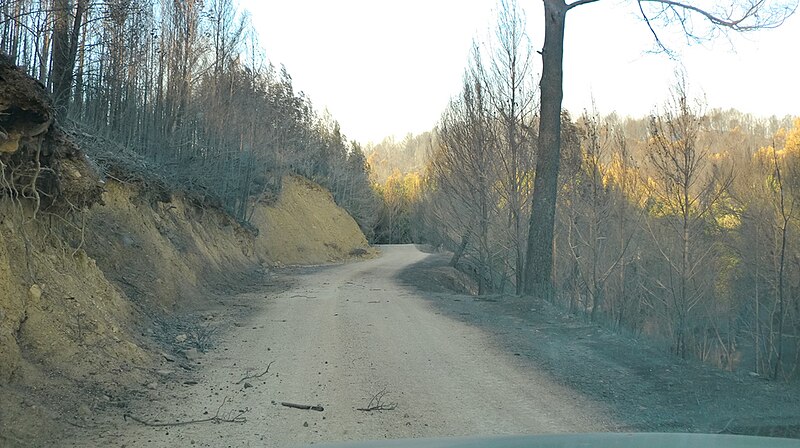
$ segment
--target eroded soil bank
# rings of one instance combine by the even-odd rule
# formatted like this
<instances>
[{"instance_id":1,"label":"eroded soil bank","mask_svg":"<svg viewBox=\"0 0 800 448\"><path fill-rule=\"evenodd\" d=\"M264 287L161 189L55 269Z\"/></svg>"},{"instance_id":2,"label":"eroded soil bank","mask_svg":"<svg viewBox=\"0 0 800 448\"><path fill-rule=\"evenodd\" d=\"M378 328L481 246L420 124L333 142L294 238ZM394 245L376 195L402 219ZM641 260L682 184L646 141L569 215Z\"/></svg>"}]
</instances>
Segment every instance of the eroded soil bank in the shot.
<instances>
[{"instance_id":1,"label":"eroded soil bank","mask_svg":"<svg viewBox=\"0 0 800 448\"><path fill-rule=\"evenodd\" d=\"M28 203L6 199L0 202L0 433L0 445L40 445L43 440L55 440L68 429L87 427L98 414L126 406L168 371L190 372L193 359L209 348L215 334L224 330L225 316L240 313L241 309L226 302L238 292L280 290L286 287L273 277L275 266L327 263L349 259L367 250L367 243L353 219L334 203L328 191L302 178L286 177L279 200L272 204L255 204L253 228L245 228L224 213L179 194L155 194L140 184L109 180L103 185L102 202L82 211L34 214ZM284 254L275 247L290 247ZM285 255L300 252L302 257Z\"/></svg>"}]
</instances>

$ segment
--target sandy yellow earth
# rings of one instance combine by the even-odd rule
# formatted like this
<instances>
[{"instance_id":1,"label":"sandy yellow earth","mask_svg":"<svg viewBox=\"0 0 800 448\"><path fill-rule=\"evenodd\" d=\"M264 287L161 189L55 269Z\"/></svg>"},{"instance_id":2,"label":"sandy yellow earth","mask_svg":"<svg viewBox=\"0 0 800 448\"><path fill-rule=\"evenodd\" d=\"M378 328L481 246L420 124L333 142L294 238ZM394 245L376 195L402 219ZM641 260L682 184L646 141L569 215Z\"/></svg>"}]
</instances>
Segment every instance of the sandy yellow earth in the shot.
<instances>
[{"instance_id":1,"label":"sandy yellow earth","mask_svg":"<svg viewBox=\"0 0 800 448\"><path fill-rule=\"evenodd\" d=\"M64 427L81 427L101 409L126 402L142 385L150 383L167 356L181 358L183 352L170 350L185 348L191 339L178 347L165 332L169 321L226 300L216 292L236 290L250 282L255 272L262 273L276 265L313 264L342 260L368 249L368 243L351 217L334 203L329 192L302 178L287 177L278 200L274 205L254 204L253 222L257 235L220 211L175 194L165 200L140 186L113 181L106 183L102 203L82 212L67 215L41 214L34 220L30 208L7 200L0 202L0 446L28 445L57 433Z\"/></svg>"}]
</instances>

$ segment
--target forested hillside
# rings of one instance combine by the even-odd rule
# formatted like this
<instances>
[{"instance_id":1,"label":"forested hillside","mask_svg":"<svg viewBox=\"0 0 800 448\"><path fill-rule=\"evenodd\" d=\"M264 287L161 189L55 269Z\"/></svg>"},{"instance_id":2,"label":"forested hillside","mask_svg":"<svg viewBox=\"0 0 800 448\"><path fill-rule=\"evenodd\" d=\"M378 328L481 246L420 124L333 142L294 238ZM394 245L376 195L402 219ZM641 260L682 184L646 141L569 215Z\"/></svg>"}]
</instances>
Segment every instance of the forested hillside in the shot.
<instances>
[{"instance_id":1,"label":"forested hillside","mask_svg":"<svg viewBox=\"0 0 800 448\"><path fill-rule=\"evenodd\" d=\"M693 357L727 369L745 369L772 378L794 378L800 367L800 219L800 118L761 118L733 110L709 110L703 100L687 93L691 81L679 75L666 104L654 104L652 115L642 118L603 116L590 110L575 116L564 110L561 116L561 151L554 246L553 293L542 295L593 321L600 321L620 331L646 337L681 358ZM507 11L500 15L494 41L476 45L464 75L463 90L453 98L434 132L436 142L419 188L403 189L407 228L392 230L395 235L410 234L417 241L452 250L452 264L475 278L480 294L522 294L532 190L536 172L539 111L528 46L520 16Z\"/></svg>"},{"instance_id":2,"label":"forested hillside","mask_svg":"<svg viewBox=\"0 0 800 448\"><path fill-rule=\"evenodd\" d=\"M273 66L263 54L246 14L230 0L166 2L150 0L136 0L121 2L94 2L87 0L8 0L0 4L0 49L51 92L59 122L74 133L107 138L145 157L160 174L174 185L222 206L243 223L252 216L252 198L275 195L286 171L304 175L331 189L338 203L350 212L368 234L372 229L377 200L370 189L364 156L358 144L348 141L335 119L317 114L309 98L294 89L287 69Z\"/></svg>"},{"instance_id":3,"label":"forested hillside","mask_svg":"<svg viewBox=\"0 0 800 448\"><path fill-rule=\"evenodd\" d=\"M159 165L107 140L78 131L72 137L53 121L54 107L43 86L19 70L6 57L0 57L0 108L3 128L0 137L0 364L0 446L48 446L72 426L83 429L99 413L127 406L146 384L150 390L176 373L169 366L191 361L209 350L215 330L225 331L231 323L214 317L237 309L229 303L237 293L269 281L273 266L327 263L371 254L365 237L352 217L333 202L331 192L300 176L285 176L279 196L251 199L252 219L243 225L210 198L184 186L181 190L157 173ZM80 148L93 148L91 159Z\"/></svg>"},{"instance_id":4,"label":"forested hillside","mask_svg":"<svg viewBox=\"0 0 800 448\"><path fill-rule=\"evenodd\" d=\"M593 321L602 321L617 329L654 338L678 356L694 356L729 369L744 368L766 375L793 376L798 360L794 336L800 328L797 293L800 276L800 240L797 233L797 161L800 119L760 119L734 111L702 111L677 90L675 101L648 118L634 119L585 113L574 120L564 115L565 141L573 143L562 159L555 245L555 301ZM515 292L517 242L509 228L510 205L501 186L505 181L490 157L471 166L445 165L453 148L441 147L434 158L412 221L421 227L413 232L423 241L453 250L453 263L475 276L485 294ZM482 191L469 184L485 176L492 187ZM502 151L502 145L493 140L491 151ZM787 365L777 370L778 356ZM523 208L523 219L531 212Z\"/></svg>"}]
</instances>

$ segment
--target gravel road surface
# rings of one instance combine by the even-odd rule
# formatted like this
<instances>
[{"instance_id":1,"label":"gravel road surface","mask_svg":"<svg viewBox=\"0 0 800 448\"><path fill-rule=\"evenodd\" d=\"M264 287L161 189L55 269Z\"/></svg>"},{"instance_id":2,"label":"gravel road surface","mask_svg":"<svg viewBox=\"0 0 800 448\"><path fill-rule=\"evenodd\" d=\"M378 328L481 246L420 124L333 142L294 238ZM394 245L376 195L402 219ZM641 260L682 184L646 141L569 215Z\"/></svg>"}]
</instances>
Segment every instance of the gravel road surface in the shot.
<instances>
[{"instance_id":1,"label":"gravel road surface","mask_svg":"<svg viewBox=\"0 0 800 448\"><path fill-rule=\"evenodd\" d=\"M218 416L230 419L241 415L246 423L200 423L168 427L150 427L116 416L116 424L75 444L111 446L296 446L322 442L392 438L603 431L617 427L603 405L554 382L547 375L500 348L480 329L438 312L424 296L424 292L398 279L400 271L428 256L410 245L383 247L380 258L340 265L295 270L294 287L276 295L254 292L231 298L231 303L249 306L247 315L227 324L211 351L192 360L195 365L190 380L168 380L150 386L145 399L124 411L145 422L160 423L205 419ZM357 409L370 406L370 400L384 390L380 404L395 409L366 412ZM323 406L324 411L300 410L282 406L281 402ZM257 378L241 379L262 373L272 363L267 373Z\"/></svg>"}]
</instances>

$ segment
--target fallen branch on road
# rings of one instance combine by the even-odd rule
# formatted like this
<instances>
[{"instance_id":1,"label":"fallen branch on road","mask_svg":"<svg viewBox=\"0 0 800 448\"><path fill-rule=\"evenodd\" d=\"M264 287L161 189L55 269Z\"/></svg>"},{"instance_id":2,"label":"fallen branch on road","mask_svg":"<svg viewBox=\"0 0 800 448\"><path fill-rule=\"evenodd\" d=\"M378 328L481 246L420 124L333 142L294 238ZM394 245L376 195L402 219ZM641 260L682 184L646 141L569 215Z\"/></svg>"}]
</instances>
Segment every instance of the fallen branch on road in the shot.
<instances>
[{"instance_id":1,"label":"fallen branch on road","mask_svg":"<svg viewBox=\"0 0 800 448\"><path fill-rule=\"evenodd\" d=\"M222 408L226 403L229 397L225 397L213 417L194 420L180 421L169 423L151 422L141 419L129 414L123 414L123 419L126 421L130 419L145 426L152 427L165 427L180 426L201 423L245 423L246 421L244 414L248 412L249 408L240 411L237 415L233 416L233 411L229 412L221 417L220 414Z\"/></svg>"},{"instance_id":2,"label":"fallen branch on road","mask_svg":"<svg viewBox=\"0 0 800 448\"><path fill-rule=\"evenodd\" d=\"M728 429L728 428L733 421L734 419L732 418L730 419L729 419L726 425L719 431L717 431L717 434L725 434Z\"/></svg>"},{"instance_id":3,"label":"fallen branch on road","mask_svg":"<svg viewBox=\"0 0 800 448\"><path fill-rule=\"evenodd\" d=\"M268 373L270 367L274 362L275 361L271 361L268 365L265 371L260 374L256 375L249 375L244 377L235 383L237 385L249 379L254 379L259 378L263 376L267 373Z\"/></svg>"},{"instance_id":4,"label":"fallen branch on road","mask_svg":"<svg viewBox=\"0 0 800 448\"><path fill-rule=\"evenodd\" d=\"M298 404L287 402L281 402L282 407L283 406L304 410L324 411L323 407L319 405L310 405Z\"/></svg>"},{"instance_id":5,"label":"fallen branch on road","mask_svg":"<svg viewBox=\"0 0 800 448\"><path fill-rule=\"evenodd\" d=\"M388 403L384 403L383 400L388 393L385 387L381 391L372 396L367 406L363 408L357 408L358 411L370 412L371 411L382 411L395 410L398 404L393 402Z\"/></svg>"}]
</instances>

